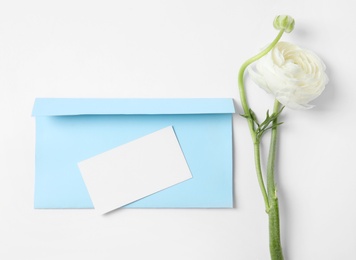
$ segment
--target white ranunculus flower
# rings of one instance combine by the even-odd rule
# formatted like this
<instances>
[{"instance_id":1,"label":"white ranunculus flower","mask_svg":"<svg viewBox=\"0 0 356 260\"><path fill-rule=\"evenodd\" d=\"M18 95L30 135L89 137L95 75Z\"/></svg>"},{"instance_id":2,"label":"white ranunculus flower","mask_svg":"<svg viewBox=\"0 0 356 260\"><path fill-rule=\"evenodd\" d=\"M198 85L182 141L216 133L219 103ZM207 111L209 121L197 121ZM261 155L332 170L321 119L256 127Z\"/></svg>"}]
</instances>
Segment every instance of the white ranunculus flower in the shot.
<instances>
[{"instance_id":1,"label":"white ranunculus flower","mask_svg":"<svg viewBox=\"0 0 356 260\"><path fill-rule=\"evenodd\" d=\"M328 78L325 72L326 67L321 59L311 51L303 49L293 44L285 42L279 42L271 51L256 62L255 66L250 66L249 71L250 75L254 82L269 93L273 94L278 101L287 107L294 109L306 109L314 107L308 103L318 97L325 88Z\"/></svg>"}]
</instances>

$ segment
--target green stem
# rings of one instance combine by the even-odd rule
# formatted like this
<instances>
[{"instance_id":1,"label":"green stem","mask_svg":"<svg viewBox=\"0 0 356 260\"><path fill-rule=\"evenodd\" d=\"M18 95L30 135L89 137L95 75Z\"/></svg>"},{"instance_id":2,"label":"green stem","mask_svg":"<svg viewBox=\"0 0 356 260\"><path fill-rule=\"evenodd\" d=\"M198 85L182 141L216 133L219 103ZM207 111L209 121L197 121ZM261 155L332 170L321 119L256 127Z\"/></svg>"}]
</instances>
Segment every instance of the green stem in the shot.
<instances>
[{"instance_id":1,"label":"green stem","mask_svg":"<svg viewBox=\"0 0 356 260\"><path fill-rule=\"evenodd\" d=\"M243 110L245 115L250 115L244 84L244 74L246 69L249 65L262 57L268 53L278 42L282 36L285 30L281 30L277 36L271 44L265 49L242 64L242 65L239 71L238 78L238 84L241 102ZM261 192L263 196L264 201L266 210L267 213L270 207L268 197L264 183L262 175L261 165L260 158L260 143L255 132L254 123L251 117L248 117L247 120L254 146L255 164L258 181Z\"/></svg>"},{"instance_id":2,"label":"green stem","mask_svg":"<svg viewBox=\"0 0 356 260\"><path fill-rule=\"evenodd\" d=\"M269 205L270 207L268 212L269 218L269 232L270 248L271 260L284 260L283 256L281 244L280 239L280 231L279 210L277 192L275 182L275 163L277 147L277 130L278 116L273 122L273 127L271 131L270 147L267 168L267 188ZM275 100L274 107L274 113L278 113L280 104L277 100Z\"/></svg>"},{"instance_id":3,"label":"green stem","mask_svg":"<svg viewBox=\"0 0 356 260\"><path fill-rule=\"evenodd\" d=\"M262 175L261 163L260 158L260 143L259 141L257 142L258 141L254 142L254 149L255 167L258 181L260 189L262 193L264 199L265 207L265 211L268 212L270 207L269 205L268 196L265 188L264 181Z\"/></svg>"},{"instance_id":4,"label":"green stem","mask_svg":"<svg viewBox=\"0 0 356 260\"><path fill-rule=\"evenodd\" d=\"M279 34L277 36L272 43L268 46L266 48L256 55L252 57L243 63L239 71L238 78L238 83L240 96L242 107L246 115L248 114L249 110L244 84L244 73L247 67L254 62L266 55L278 42L282 36L284 32L284 30L280 30Z\"/></svg>"}]
</instances>

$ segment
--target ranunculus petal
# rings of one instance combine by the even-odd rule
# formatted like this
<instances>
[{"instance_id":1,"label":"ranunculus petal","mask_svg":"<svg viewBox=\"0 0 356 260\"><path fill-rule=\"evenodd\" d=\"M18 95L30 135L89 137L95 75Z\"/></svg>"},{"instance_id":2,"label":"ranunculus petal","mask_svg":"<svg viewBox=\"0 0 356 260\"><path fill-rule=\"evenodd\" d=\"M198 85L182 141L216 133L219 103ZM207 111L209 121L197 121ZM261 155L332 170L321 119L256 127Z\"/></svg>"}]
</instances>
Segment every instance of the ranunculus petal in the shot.
<instances>
[{"instance_id":1,"label":"ranunculus petal","mask_svg":"<svg viewBox=\"0 0 356 260\"><path fill-rule=\"evenodd\" d=\"M260 59L253 65L247 69L253 81L267 92L272 94L284 105L293 109L308 109L314 107L308 103L318 97L323 91L328 81L328 78L325 72L326 67L322 60L314 53L308 50L305 50L293 44L285 42L279 42L269 53Z\"/></svg>"}]
</instances>

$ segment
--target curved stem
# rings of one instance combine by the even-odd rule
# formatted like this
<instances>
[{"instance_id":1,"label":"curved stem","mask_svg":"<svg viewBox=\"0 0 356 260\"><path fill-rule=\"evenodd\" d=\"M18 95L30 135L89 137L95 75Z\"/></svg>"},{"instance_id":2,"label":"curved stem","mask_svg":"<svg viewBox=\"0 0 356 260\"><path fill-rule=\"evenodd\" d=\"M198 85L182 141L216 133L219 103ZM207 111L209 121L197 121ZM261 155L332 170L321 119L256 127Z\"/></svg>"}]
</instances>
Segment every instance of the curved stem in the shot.
<instances>
[{"instance_id":1,"label":"curved stem","mask_svg":"<svg viewBox=\"0 0 356 260\"><path fill-rule=\"evenodd\" d=\"M249 106L247 100L244 84L244 74L247 67L252 63L259 59L265 55L275 46L282 36L285 30L281 30L277 36L274 40L269 46L259 53L246 61L242 65L239 71L238 78L238 84L241 102L244 113L247 117L248 124L254 145L255 164L258 181L262 195L263 195L266 211L267 213L270 207L269 204L268 197L264 183L262 175L261 165L260 158L260 143L256 135L253 119L250 117Z\"/></svg>"},{"instance_id":2,"label":"curved stem","mask_svg":"<svg viewBox=\"0 0 356 260\"><path fill-rule=\"evenodd\" d=\"M256 55L252 57L243 63L239 71L238 78L238 82L240 97L242 106L245 113L246 114L248 114L249 110L249 108L246 96L244 85L244 73L247 67L254 62L266 55L278 42L282 36L284 32L284 30L280 30L279 34L277 36L271 44L266 48Z\"/></svg>"},{"instance_id":3,"label":"curved stem","mask_svg":"<svg viewBox=\"0 0 356 260\"><path fill-rule=\"evenodd\" d=\"M277 138L278 116L273 122L273 126L271 136L271 140L268 160L267 169L267 183L268 199L270 207L268 214L269 214L269 232L270 248L271 260L284 260L283 256L281 244L280 239L280 231L279 210L277 192L275 182L275 163L277 147ZM275 99L274 109L273 113L278 113L280 103Z\"/></svg>"}]
</instances>

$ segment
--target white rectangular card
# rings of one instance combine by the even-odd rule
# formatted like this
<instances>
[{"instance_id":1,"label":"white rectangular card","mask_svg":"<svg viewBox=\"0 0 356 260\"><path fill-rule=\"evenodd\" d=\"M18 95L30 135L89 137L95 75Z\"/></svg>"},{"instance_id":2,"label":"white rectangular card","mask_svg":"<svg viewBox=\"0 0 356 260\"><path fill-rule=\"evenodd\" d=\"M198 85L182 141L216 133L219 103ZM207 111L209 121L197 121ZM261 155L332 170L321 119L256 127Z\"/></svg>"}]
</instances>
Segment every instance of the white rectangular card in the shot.
<instances>
[{"instance_id":1,"label":"white rectangular card","mask_svg":"<svg viewBox=\"0 0 356 260\"><path fill-rule=\"evenodd\" d=\"M192 176L177 139L172 126L170 126L103 153L78 163L79 168L95 208L101 215L147 196L191 178Z\"/></svg>"}]
</instances>

